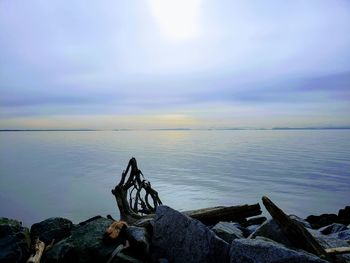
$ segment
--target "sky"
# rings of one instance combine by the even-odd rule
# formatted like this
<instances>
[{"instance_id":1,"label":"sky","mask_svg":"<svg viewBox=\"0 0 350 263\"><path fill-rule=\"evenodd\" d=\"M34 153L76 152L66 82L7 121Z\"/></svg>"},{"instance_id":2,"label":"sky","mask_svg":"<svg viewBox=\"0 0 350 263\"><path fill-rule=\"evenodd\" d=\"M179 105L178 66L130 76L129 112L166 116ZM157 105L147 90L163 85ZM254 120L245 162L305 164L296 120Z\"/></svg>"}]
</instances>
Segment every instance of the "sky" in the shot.
<instances>
[{"instance_id":1,"label":"sky","mask_svg":"<svg viewBox=\"0 0 350 263\"><path fill-rule=\"evenodd\" d=\"M245 128L350 126L350 0L285 0L248 1L222 0L105 0L97 1L75 0L33 0L29 1L9 0L0 0L0 129L125 129L180 128Z\"/></svg>"}]
</instances>

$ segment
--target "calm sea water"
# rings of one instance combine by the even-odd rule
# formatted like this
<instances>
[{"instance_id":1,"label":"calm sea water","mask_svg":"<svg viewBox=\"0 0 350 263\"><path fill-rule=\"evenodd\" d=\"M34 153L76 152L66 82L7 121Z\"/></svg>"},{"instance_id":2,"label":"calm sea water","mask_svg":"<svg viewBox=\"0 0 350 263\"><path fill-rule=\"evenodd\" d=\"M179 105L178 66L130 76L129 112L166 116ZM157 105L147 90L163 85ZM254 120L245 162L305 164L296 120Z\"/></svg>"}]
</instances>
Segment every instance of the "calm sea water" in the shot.
<instances>
[{"instance_id":1,"label":"calm sea water","mask_svg":"<svg viewBox=\"0 0 350 263\"><path fill-rule=\"evenodd\" d=\"M119 182L122 171L133 155L138 161L139 167L158 192L163 203L180 210L192 209L220 205L231 205L261 202L261 196L267 195L288 213L304 216L328 212L335 212L346 205L350 205L350 130L261 130L257 131L126 131L66 132L0 132L0 215L20 219L26 226L55 215L69 218L76 223L99 214L104 216L110 214L117 218L119 214L111 189Z\"/></svg>"}]
</instances>

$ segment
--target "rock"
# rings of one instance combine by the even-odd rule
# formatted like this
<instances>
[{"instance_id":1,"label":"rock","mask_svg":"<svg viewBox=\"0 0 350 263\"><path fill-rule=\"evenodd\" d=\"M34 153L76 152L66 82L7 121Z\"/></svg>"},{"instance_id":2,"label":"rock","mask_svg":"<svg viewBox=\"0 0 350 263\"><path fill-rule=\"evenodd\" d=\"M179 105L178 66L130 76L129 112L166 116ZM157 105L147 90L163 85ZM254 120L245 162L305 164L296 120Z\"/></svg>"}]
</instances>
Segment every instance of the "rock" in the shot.
<instances>
[{"instance_id":1,"label":"rock","mask_svg":"<svg viewBox=\"0 0 350 263\"><path fill-rule=\"evenodd\" d=\"M327 235L339 232L347 229L347 226L346 226L342 224L337 223L333 223L333 224L323 227L319 229L319 232L325 235Z\"/></svg>"},{"instance_id":2,"label":"rock","mask_svg":"<svg viewBox=\"0 0 350 263\"><path fill-rule=\"evenodd\" d=\"M181 213L166 206L161 205L157 207L152 240L155 252L153 256L157 261L160 258L165 258L171 262L224 262L228 262L228 257L229 245L223 240L218 237L208 228L204 224Z\"/></svg>"},{"instance_id":3,"label":"rock","mask_svg":"<svg viewBox=\"0 0 350 263\"><path fill-rule=\"evenodd\" d=\"M145 259L149 258L150 246L150 238L148 233L145 228L142 227L130 226L126 229L126 235L128 240L129 240L131 247L136 253L140 259Z\"/></svg>"},{"instance_id":4,"label":"rock","mask_svg":"<svg viewBox=\"0 0 350 263\"><path fill-rule=\"evenodd\" d=\"M272 219L269 219L255 230L248 238L250 239L254 239L258 236L262 236L270 239L287 246L291 246L291 244L287 237L284 234L277 223Z\"/></svg>"},{"instance_id":5,"label":"rock","mask_svg":"<svg viewBox=\"0 0 350 263\"><path fill-rule=\"evenodd\" d=\"M29 232L28 228L22 226L22 223L16 220L5 218L0 218L0 262L25 262L29 256L29 247L30 241Z\"/></svg>"},{"instance_id":6,"label":"rock","mask_svg":"<svg viewBox=\"0 0 350 263\"><path fill-rule=\"evenodd\" d=\"M290 218L300 223L305 227L308 228L312 228L312 225L311 227L310 223L303 219L295 215L289 215Z\"/></svg>"},{"instance_id":7,"label":"rock","mask_svg":"<svg viewBox=\"0 0 350 263\"><path fill-rule=\"evenodd\" d=\"M350 206L346 206L344 209L340 209L338 213L338 222L344 224L350 224Z\"/></svg>"},{"instance_id":8,"label":"rock","mask_svg":"<svg viewBox=\"0 0 350 263\"><path fill-rule=\"evenodd\" d=\"M311 229L307 229L313 236L323 248L330 248L341 247L345 247L349 246L347 242L336 237L334 235L339 234L337 233L330 235L324 235L317 230ZM337 258L342 258L346 260L350 261L350 254L341 254L343 255L338 255ZM340 261L338 262L342 262L344 261Z\"/></svg>"},{"instance_id":9,"label":"rock","mask_svg":"<svg viewBox=\"0 0 350 263\"><path fill-rule=\"evenodd\" d=\"M308 253L300 250L293 250L286 247L280 244L273 242L269 242L265 240L257 239L235 239L232 243L230 249L230 262L233 263L249 262L250 263L280 263L284 262L295 263L326 263L326 261L322 260L314 255Z\"/></svg>"},{"instance_id":10,"label":"rock","mask_svg":"<svg viewBox=\"0 0 350 263\"><path fill-rule=\"evenodd\" d=\"M338 221L338 216L335 214L323 214L319 216L311 215L306 218L306 221L309 222L314 229L318 229L322 227L326 226Z\"/></svg>"},{"instance_id":11,"label":"rock","mask_svg":"<svg viewBox=\"0 0 350 263\"><path fill-rule=\"evenodd\" d=\"M38 223L33 224L31 228L31 234L30 234L32 242L37 238L37 237L47 245L48 245L54 238L56 243L57 242L69 236L70 236L73 224L69 219L56 217L54 218L50 218L45 220Z\"/></svg>"},{"instance_id":12,"label":"rock","mask_svg":"<svg viewBox=\"0 0 350 263\"><path fill-rule=\"evenodd\" d=\"M233 240L237 238L243 238L243 232L238 228L236 223L224 222L219 222L211 229L215 234L230 244L232 241Z\"/></svg>"},{"instance_id":13,"label":"rock","mask_svg":"<svg viewBox=\"0 0 350 263\"><path fill-rule=\"evenodd\" d=\"M348 246L347 242L343 240L337 238L331 235L324 235L317 230L311 229L307 229L312 235L319 243L323 248L328 248L339 247Z\"/></svg>"},{"instance_id":14,"label":"rock","mask_svg":"<svg viewBox=\"0 0 350 263\"><path fill-rule=\"evenodd\" d=\"M350 240L350 229L347 228L347 229L334 234L338 239L345 240Z\"/></svg>"},{"instance_id":15,"label":"rock","mask_svg":"<svg viewBox=\"0 0 350 263\"><path fill-rule=\"evenodd\" d=\"M64 239L57 243L46 253L45 262L74 262L79 263L106 262L110 255L119 244L117 243L103 243L103 237L104 233L107 228L113 221L105 218L97 218L73 229L71 236Z\"/></svg>"}]
</instances>

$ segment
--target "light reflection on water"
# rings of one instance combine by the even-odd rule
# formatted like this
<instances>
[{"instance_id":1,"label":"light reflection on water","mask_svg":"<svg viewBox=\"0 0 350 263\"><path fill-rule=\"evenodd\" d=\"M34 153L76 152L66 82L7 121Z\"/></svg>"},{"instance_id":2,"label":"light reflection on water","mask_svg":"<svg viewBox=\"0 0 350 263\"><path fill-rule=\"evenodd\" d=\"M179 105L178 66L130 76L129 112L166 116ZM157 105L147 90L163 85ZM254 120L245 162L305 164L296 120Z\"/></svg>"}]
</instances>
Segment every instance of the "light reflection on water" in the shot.
<instances>
[{"instance_id":1,"label":"light reflection on water","mask_svg":"<svg viewBox=\"0 0 350 263\"><path fill-rule=\"evenodd\" d=\"M18 218L28 225L52 216L63 216L71 219L76 223L98 214L118 216L115 200L110 191L117 183L131 156L136 157L140 168L159 194L163 202L179 210L185 210L220 205L230 205L260 202L261 195L267 195L287 212L303 216L327 212L337 212L338 209L350 204L350 130L314 130L272 131L120 131L78 132L0 132L0 216L4 216Z\"/></svg>"}]
</instances>

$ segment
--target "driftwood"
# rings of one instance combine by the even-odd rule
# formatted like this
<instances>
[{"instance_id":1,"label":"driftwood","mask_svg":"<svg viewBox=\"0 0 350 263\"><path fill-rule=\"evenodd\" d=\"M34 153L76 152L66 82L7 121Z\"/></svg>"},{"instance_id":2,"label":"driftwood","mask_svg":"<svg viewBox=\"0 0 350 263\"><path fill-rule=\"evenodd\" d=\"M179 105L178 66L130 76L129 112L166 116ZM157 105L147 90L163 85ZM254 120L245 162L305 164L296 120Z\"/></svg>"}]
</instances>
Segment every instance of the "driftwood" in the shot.
<instances>
[{"instance_id":1,"label":"driftwood","mask_svg":"<svg viewBox=\"0 0 350 263\"><path fill-rule=\"evenodd\" d=\"M138 168L137 163L135 158L131 158L125 171L123 171L121 180L117 186L112 190L112 194L115 196L120 213L120 219L130 224L133 224L139 222L148 222L144 220L153 217L157 207L162 204L157 192L152 188L150 182L144 179L142 172ZM235 221L244 222L247 217L255 216L261 214L260 204L255 204L253 205L246 205L225 207L221 206L183 212L184 214L196 219L208 225L213 225L220 221ZM127 178L128 172L130 177Z\"/></svg>"},{"instance_id":2,"label":"driftwood","mask_svg":"<svg viewBox=\"0 0 350 263\"><path fill-rule=\"evenodd\" d=\"M45 249L45 243L37 239L35 244L34 247L35 253L31 255L29 259L28 258L27 263L40 263L41 258Z\"/></svg>"},{"instance_id":3,"label":"driftwood","mask_svg":"<svg viewBox=\"0 0 350 263\"><path fill-rule=\"evenodd\" d=\"M329 248L325 249L326 253L331 255L340 254L345 254L350 253L350 247L337 247L335 248Z\"/></svg>"},{"instance_id":4,"label":"driftwood","mask_svg":"<svg viewBox=\"0 0 350 263\"><path fill-rule=\"evenodd\" d=\"M327 253L322 247L308 231L304 228L302 224L290 218L278 207L268 198L264 196L262 199L264 205L272 217L281 228L281 229L289 240L293 246L304 250L314 254L324 259L331 260L327 254Z\"/></svg>"},{"instance_id":5,"label":"driftwood","mask_svg":"<svg viewBox=\"0 0 350 263\"><path fill-rule=\"evenodd\" d=\"M158 194L151 186L150 182L144 179L142 172L138 168L137 163L135 158L131 158L127 166L126 170L122 172L122 177L118 185L112 190L112 194L115 196L120 213L120 219L129 223L133 223L138 220L144 218L148 215L152 216L155 212L158 205L162 204L161 200L159 199ZM130 170L129 178L126 181L126 177ZM152 205L150 202L150 197L152 200Z\"/></svg>"},{"instance_id":6,"label":"driftwood","mask_svg":"<svg viewBox=\"0 0 350 263\"><path fill-rule=\"evenodd\" d=\"M198 220L207 225L213 225L221 221L230 221L243 222L248 217L259 215L262 213L261 209L259 203L252 205L231 206L227 207L222 206L202 209L183 212L185 214L193 218Z\"/></svg>"}]
</instances>

